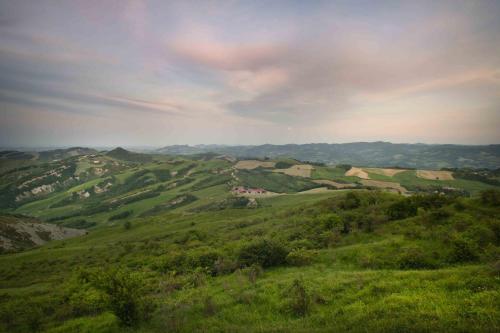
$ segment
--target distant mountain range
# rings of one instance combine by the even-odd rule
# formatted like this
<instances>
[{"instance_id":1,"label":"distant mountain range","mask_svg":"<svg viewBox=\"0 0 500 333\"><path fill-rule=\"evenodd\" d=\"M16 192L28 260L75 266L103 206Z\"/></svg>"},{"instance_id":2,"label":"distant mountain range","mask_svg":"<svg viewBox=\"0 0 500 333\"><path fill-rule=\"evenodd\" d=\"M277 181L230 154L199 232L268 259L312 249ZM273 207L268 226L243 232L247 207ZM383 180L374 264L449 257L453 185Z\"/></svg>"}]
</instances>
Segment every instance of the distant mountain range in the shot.
<instances>
[{"instance_id":1,"label":"distant mountain range","mask_svg":"<svg viewBox=\"0 0 500 333\"><path fill-rule=\"evenodd\" d=\"M274 145L270 144L260 145L241 145L237 146L221 145L174 145L156 149L136 149L132 152L119 148L108 151L109 156L128 161L143 162L150 161L152 157L147 154L140 154L136 152L173 155L191 155L213 153L221 155L228 155L240 158L269 158L288 157L303 161L318 162L332 165L349 164L357 166L396 167L430 169L453 168L496 169L500 168L500 144L470 146L466 145L438 144L434 145L424 144L395 144L387 142L357 142L355 143L333 144L319 143ZM73 156L99 153L96 149L81 147L72 147L72 148L48 150L35 152L11 150L0 151L0 160L42 160L46 161L59 160Z\"/></svg>"},{"instance_id":2,"label":"distant mountain range","mask_svg":"<svg viewBox=\"0 0 500 333\"><path fill-rule=\"evenodd\" d=\"M225 154L241 158L264 158L289 157L304 161L319 162L330 164L349 164L363 166L396 166L410 168L426 168L430 169L451 168L482 168L495 169L500 168L500 144L476 146L444 144L433 145L425 144L395 144L387 142L358 142L354 143L334 144L321 143L274 145L269 144L252 146L198 145L194 146L182 145L167 146L156 150L158 154L187 155L209 153Z\"/></svg>"}]
</instances>

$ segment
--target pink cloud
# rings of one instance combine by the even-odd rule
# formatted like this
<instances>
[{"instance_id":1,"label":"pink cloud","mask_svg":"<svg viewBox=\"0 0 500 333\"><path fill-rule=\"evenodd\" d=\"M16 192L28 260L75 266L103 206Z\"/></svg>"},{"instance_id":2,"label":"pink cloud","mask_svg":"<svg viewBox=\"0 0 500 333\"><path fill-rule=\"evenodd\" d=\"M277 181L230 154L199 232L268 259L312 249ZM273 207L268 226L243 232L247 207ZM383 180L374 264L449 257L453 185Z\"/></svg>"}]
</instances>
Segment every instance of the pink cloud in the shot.
<instances>
[{"instance_id":1,"label":"pink cloud","mask_svg":"<svg viewBox=\"0 0 500 333\"><path fill-rule=\"evenodd\" d=\"M283 47L272 43L236 44L223 43L213 40L206 39L202 40L192 39L181 39L173 42L170 46L176 55L182 59L204 66L220 70L257 70L270 65L274 63L284 52Z\"/></svg>"},{"instance_id":2,"label":"pink cloud","mask_svg":"<svg viewBox=\"0 0 500 333\"><path fill-rule=\"evenodd\" d=\"M256 71L231 71L228 75L228 85L233 88L249 93L259 93L279 87L289 82L289 73L287 70L280 68L267 68Z\"/></svg>"}]
</instances>

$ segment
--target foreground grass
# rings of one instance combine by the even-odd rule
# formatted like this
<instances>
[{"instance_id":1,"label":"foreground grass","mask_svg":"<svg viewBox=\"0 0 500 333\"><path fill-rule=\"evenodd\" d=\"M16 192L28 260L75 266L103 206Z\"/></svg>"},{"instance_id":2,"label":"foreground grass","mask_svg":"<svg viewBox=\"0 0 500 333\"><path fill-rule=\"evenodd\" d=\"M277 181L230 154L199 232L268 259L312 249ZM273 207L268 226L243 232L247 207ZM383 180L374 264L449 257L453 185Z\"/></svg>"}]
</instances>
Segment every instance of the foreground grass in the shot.
<instances>
[{"instance_id":1,"label":"foreground grass","mask_svg":"<svg viewBox=\"0 0 500 333\"><path fill-rule=\"evenodd\" d=\"M369 332L494 332L500 329L498 280L489 274L486 268L477 266L461 267L432 271L402 271L380 270L340 271L320 265L315 267L271 270L267 272L253 284L243 272L237 272L227 278L210 281L203 287L180 291L163 298L163 303L155 317L156 326L150 327L152 331L170 330L184 332L196 331L217 332L286 332L290 331L309 332L314 331ZM310 304L306 315L302 317L294 315L290 309L290 303L295 301L290 295L291 284L297 279L301 280L306 288Z\"/></svg>"},{"instance_id":2,"label":"foreground grass","mask_svg":"<svg viewBox=\"0 0 500 333\"><path fill-rule=\"evenodd\" d=\"M500 279L498 265L498 207L484 204L477 199L445 199L437 197L423 203L437 204L432 208L420 208L405 218L388 218L394 204L411 203L412 199L389 194L358 191L341 191L333 193L279 196L263 200L258 209L227 209L194 213L184 210L133 220L130 230L120 226L96 228L85 237L52 243L21 253L0 255L0 332L280 332L496 332L500 330ZM124 327L110 309L108 297L77 276L84 272L117 267L140 276L140 291L150 305L143 320L130 327ZM277 239L299 255L300 262L287 260L263 269L258 266L241 264L238 257L244 247L262 239ZM219 189L204 190L204 197L219 195ZM457 259L456 244L466 246Z\"/></svg>"}]
</instances>

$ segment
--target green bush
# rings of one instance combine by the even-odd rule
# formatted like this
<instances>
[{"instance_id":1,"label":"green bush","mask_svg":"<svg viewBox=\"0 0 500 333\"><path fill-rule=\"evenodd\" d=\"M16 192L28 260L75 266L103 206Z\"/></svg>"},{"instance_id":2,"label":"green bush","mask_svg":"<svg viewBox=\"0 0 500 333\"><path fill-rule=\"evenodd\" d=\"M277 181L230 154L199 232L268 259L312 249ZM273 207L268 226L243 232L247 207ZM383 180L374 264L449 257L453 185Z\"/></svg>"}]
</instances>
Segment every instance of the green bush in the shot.
<instances>
[{"instance_id":1,"label":"green bush","mask_svg":"<svg viewBox=\"0 0 500 333\"><path fill-rule=\"evenodd\" d=\"M68 303L70 306L73 314L77 316L92 315L96 315L102 312L107 308L108 304L108 297L102 292L98 290L91 288L87 288L80 286L77 288L69 295L68 299Z\"/></svg>"},{"instance_id":2,"label":"green bush","mask_svg":"<svg viewBox=\"0 0 500 333\"><path fill-rule=\"evenodd\" d=\"M275 168L278 169L285 169L289 168L294 165L291 163L290 163L283 161L279 161L275 164Z\"/></svg>"},{"instance_id":3,"label":"green bush","mask_svg":"<svg viewBox=\"0 0 500 333\"><path fill-rule=\"evenodd\" d=\"M238 260L241 266L250 266L254 264L260 265L265 268L268 267L281 265L286 262L286 257L288 254L288 250L282 244L272 240L262 239L262 240L251 243L242 248L239 253Z\"/></svg>"},{"instance_id":4,"label":"green bush","mask_svg":"<svg viewBox=\"0 0 500 333\"><path fill-rule=\"evenodd\" d=\"M300 279L295 279L287 293L289 301L288 306L291 312L295 315L300 317L304 317L309 313L310 309L311 301L310 296L302 280Z\"/></svg>"},{"instance_id":5,"label":"green bush","mask_svg":"<svg viewBox=\"0 0 500 333\"><path fill-rule=\"evenodd\" d=\"M302 249L297 249L299 250L294 250L289 253L286 258L286 262L290 265L295 266L303 266L308 265L312 263L313 259L317 254L315 251L306 250Z\"/></svg>"},{"instance_id":6,"label":"green bush","mask_svg":"<svg viewBox=\"0 0 500 333\"><path fill-rule=\"evenodd\" d=\"M489 189L491 190L486 190L481 192L481 202L486 205L493 206L500 206L500 191L496 189Z\"/></svg>"},{"instance_id":7,"label":"green bush","mask_svg":"<svg viewBox=\"0 0 500 333\"><path fill-rule=\"evenodd\" d=\"M409 197L394 203L389 206L387 214L391 220L395 220L402 219L414 216L416 216L418 207L414 203Z\"/></svg>"},{"instance_id":8,"label":"green bush","mask_svg":"<svg viewBox=\"0 0 500 333\"><path fill-rule=\"evenodd\" d=\"M357 208L361 206L361 200L359 196L354 192L353 193L352 191L347 193L344 199L341 203L340 207L343 209L348 210Z\"/></svg>"},{"instance_id":9,"label":"green bush","mask_svg":"<svg viewBox=\"0 0 500 333\"><path fill-rule=\"evenodd\" d=\"M125 224L124 222L123 226L125 230L130 230L132 226L132 223L129 221L125 221Z\"/></svg>"},{"instance_id":10,"label":"green bush","mask_svg":"<svg viewBox=\"0 0 500 333\"><path fill-rule=\"evenodd\" d=\"M126 326L132 326L136 324L146 315L147 305L143 297L142 288L145 283L143 279L136 275L124 270L118 269L112 269L114 270L100 271L91 277L91 282L94 287L106 293L109 299L109 308L119 319L121 323Z\"/></svg>"},{"instance_id":11,"label":"green bush","mask_svg":"<svg viewBox=\"0 0 500 333\"><path fill-rule=\"evenodd\" d=\"M452 240L451 246L450 261L454 263L458 263L471 262L476 261L479 257L478 249L478 245L474 241L467 238L461 237L460 236Z\"/></svg>"},{"instance_id":12,"label":"green bush","mask_svg":"<svg viewBox=\"0 0 500 333\"><path fill-rule=\"evenodd\" d=\"M133 214L133 211L129 210L125 211L124 211L111 216L108 219L108 221L112 221L117 220L124 219L128 217Z\"/></svg>"},{"instance_id":13,"label":"green bush","mask_svg":"<svg viewBox=\"0 0 500 333\"><path fill-rule=\"evenodd\" d=\"M250 282L253 284L256 282L257 278L258 278L263 275L263 270L261 266L256 264L254 264L249 267L244 269L243 271L247 276Z\"/></svg>"},{"instance_id":14,"label":"green bush","mask_svg":"<svg viewBox=\"0 0 500 333\"><path fill-rule=\"evenodd\" d=\"M438 267L438 262L428 254L424 252L421 248L410 248L404 250L400 255L397 261L401 269L433 269Z\"/></svg>"}]
</instances>

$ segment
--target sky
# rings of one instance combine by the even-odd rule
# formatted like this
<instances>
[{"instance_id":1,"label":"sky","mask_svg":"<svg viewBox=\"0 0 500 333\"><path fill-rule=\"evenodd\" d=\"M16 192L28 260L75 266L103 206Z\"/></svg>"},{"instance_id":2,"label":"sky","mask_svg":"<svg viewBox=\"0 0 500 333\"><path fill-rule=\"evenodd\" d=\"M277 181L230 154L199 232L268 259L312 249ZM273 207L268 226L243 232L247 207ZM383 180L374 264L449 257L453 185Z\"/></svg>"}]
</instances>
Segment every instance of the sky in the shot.
<instances>
[{"instance_id":1,"label":"sky","mask_svg":"<svg viewBox=\"0 0 500 333\"><path fill-rule=\"evenodd\" d=\"M243 144L377 141L474 144L500 144L500 1L355 1L213 1L117 0L53 1L0 0L0 146L161 146L177 144Z\"/></svg>"}]
</instances>

